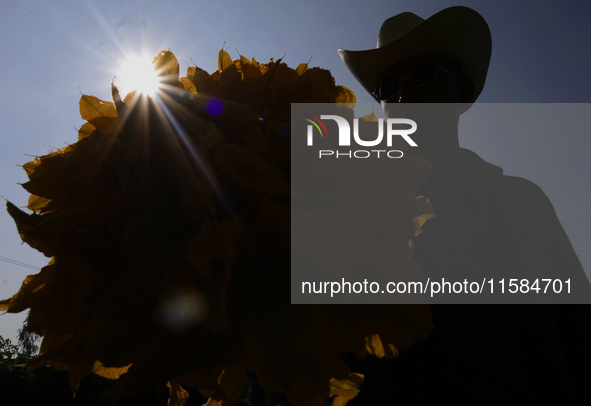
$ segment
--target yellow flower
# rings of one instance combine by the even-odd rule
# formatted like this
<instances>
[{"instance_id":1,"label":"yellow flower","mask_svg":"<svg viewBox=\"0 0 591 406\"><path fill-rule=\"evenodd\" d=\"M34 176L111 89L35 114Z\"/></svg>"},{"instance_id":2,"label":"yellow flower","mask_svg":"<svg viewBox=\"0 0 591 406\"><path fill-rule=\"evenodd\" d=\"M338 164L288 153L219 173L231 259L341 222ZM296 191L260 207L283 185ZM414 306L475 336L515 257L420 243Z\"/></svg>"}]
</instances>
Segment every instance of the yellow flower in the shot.
<instances>
[{"instance_id":1,"label":"yellow flower","mask_svg":"<svg viewBox=\"0 0 591 406\"><path fill-rule=\"evenodd\" d=\"M9 203L8 208L24 241L53 259L39 274L28 276L17 294L0 303L0 309L16 313L30 308L29 329L43 336L40 355L28 364L33 368L48 362L51 366L69 371L72 389L76 391L83 375L94 372L112 379L122 377L112 396L169 384L172 405L183 405L188 396L180 384L199 387L210 399L208 405L229 405L239 397L246 382L246 370L255 371L264 390L284 393L294 405L311 406L324 404L326 398L336 395L335 405L344 405L357 394L364 377L349 371L337 354L353 352L358 356L394 357L417 339L428 336L432 328L428 306L313 305L290 305L290 140L283 134L290 121L290 103L356 103L351 89L336 85L329 71L300 64L295 71L279 60L264 64L242 57L233 61L223 49L218 56L218 70L210 75L197 67L188 68L186 77L179 78L178 63L170 51L162 51L153 61L162 76L163 89L156 98L131 93L122 101L113 84L113 104L85 94L80 98L80 114L87 122L80 128L77 143L23 165L30 179L24 186L31 194L27 214ZM432 211L424 200L415 200L412 186L400 212L411 228L402 244L406 245Z\"/></svg>"}]
</instances>

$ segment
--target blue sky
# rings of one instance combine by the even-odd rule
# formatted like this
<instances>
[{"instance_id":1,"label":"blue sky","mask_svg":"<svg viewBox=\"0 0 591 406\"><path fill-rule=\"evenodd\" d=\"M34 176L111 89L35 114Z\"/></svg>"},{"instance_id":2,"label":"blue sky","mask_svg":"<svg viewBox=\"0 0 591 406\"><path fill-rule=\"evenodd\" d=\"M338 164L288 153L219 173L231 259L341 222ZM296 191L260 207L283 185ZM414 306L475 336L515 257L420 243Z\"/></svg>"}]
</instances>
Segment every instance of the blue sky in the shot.
<instances>
[{"instance_id":1,"label":"blue sky","mask_svg":"<svg viewBox=\"0 0 591 406\"><path fill-rule=\"evenodd\" d=\"M215 71L217 53L222 46L235 58L240 53L263 62L286 55L284 61L293 67L312 58L310 65L330 69L338 84L350 87L362 103L372 101L344 66L336 52L340 48L355 50L374 48L379 28L385 18L409 10L425 18L449 6L462 5L472 7L483 15L492 30L493 53L487 82L478 102L502 103L591 103L591 37L587 20L591 12L591 3L580 1L475 0L471 1L389 1L355 0L295 1L140 1L83 0L79 1L5 1L0 3L1 104L0 115L0 195L19 206L26 205L28 194L17 184L28 180L20 165L31 159L23 154L42 155L76 141L76 129L83 124L78 112L79 91L110 101L109 83L121 71L121 61L130 55L145 53L152 56L164 49L170 49L178 58L183 73L193 62L209 72ZM584 133L556 133L555 137L540 140L527 134L522 137L500 132L493 137L479 133L461 134L460 143L478 153L486 160L503 167L506 174L525 177L542 187L553 203L560 219L567 220L563 224L587 272L591 275L591 237L591 214L589 210L591 161L588 157L590 146L588 130ZM47 263L47 259L21 242L12 220L5 211L0 210L0 256L40 267ZM16 292L30 269L0 261L0 298L7 298ZM25 314L0 316L0 334L13 340Z\"/></svg>"}]
</instances>

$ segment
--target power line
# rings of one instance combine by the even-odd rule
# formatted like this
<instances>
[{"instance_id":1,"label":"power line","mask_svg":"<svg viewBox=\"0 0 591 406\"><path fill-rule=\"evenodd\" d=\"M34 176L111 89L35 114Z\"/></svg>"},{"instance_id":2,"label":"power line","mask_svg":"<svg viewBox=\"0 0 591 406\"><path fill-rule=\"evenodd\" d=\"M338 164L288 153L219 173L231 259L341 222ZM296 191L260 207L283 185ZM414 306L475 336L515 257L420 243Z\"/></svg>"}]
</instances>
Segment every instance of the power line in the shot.
<instances>
[{"instance_id":1,"label":"power line","mask_svg":"<svg viewBox=\"0 0 591 406\"><path fill-rule=\"evenodd\" d=\"M39 268L29 264L23 262L8 258L4 257L0 257L0 258L4 258L2 259L7 260L17 264L32 267Z\"/></svg>"},{"instance_id":2,"label":"power line","mask_svg":"<svg viewBox=\"0 0 591 406\"><path fill-rule=\"evenodd\" d=\"M41 268L18 261L8 258L0 256L0 260L3 261L16 265L17 265L35 270L40 270Z\"/></svg>"}]
</instances>

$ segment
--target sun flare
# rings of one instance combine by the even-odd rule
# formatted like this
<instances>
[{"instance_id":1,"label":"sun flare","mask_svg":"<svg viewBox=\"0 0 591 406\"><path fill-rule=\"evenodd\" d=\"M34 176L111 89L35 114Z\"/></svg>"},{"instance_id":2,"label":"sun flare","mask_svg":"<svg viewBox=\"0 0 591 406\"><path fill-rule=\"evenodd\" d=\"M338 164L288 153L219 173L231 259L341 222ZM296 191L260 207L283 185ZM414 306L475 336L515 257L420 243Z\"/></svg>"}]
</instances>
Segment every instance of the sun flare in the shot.
<instances>
[{"instance_id":1,"label":"sun flare","mask_svg":"<svg viewBox=\"0 0 591 406\"><path fill-rule=\"evenodd\" d=\"M141 57L133 57L126 60L121 66L120 72L117 76L118 87L119 87L125 92L129 92L135 90L140 93L153 97L160 86L160 81L152 63L152 58L145 56Z\"/></svg>"}]
</instances>

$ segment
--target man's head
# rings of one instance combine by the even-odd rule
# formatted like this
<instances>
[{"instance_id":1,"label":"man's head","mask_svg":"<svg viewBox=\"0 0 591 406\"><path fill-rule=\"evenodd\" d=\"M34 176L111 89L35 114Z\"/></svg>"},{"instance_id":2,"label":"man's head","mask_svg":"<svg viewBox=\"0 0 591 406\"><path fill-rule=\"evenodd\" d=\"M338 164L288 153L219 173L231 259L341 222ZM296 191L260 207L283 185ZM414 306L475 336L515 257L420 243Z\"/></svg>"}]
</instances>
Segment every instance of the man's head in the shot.
<instances>
[{"instance_id":1,"label":"man's head","mask_svg":"<svg viewBox=\"0 0 591 406\"><path fill-rule=\"evenodd\" d=\"M462 83L457 83L462 93L461 102L473 103L483 89L491 53L491 40L488 26L482 17L474 10L464 7L453 7L444 10L425 20L412 13L403 13L390 18L383 23L378 36L377 48L364 51L353 51L339 50L341 58L354 75L368 92L380 103L383 99L374 93L389 75L400 75L399 80L404 79L423 65L435 67L435 78L431 72L418 72L425 75L421 80L430 79L428 85L442 85L446 78L456 80L461 79ZM417 79L415 74L412 79L400 81L401 90L400 94L404 96L405 88L413 87L417 89L416 95L420 94L420 87L410 86L413 81ZM415 98L415 102L422 102Z\"/></svg>"},{"instance_id":2,"label":"man's head","mask_svg":"<svg viewBox=\"0 0 591 406\"><path fill-rule=\"evenodd\" d=\"M413 119L419 125L412 137L419 147L411 148L406 152L422 156L430 161L434 170L453 170L458 164L459 151L458 128L459 116L469 108L483 89L491 53L491 36L487 23L477 12L469 8L460 6L446 9L425 20L415 14L406 12L387 19L380 30L376 49L361 51L338 50L342 60L366 90L380 103L387 117L401 117Z\"/></svg>"},{"instance_id":3,"label":"man's head","mask_svg":"<svg viewBox=\"0 0 591 406\"><path fill-rule=\"evenodd\" d=\"M382 105L386 103L469 103L473 100L474 92L474 86L469 79L464 78L461 66L457 61L441 55L426 55L407 59L390 66L380 75L376 88L373 92L374 97L379 100Z\"/></svg>"},{"instance_id":4,"label":"man's head","mask_svg":"<svg viewBox=\"0 0 591 406\"><path fill-rule=\"evenodd\" d=\"M457 129L460 114L465 111L473 99L474 89L472 82L464 77L460 64L454 60L444 56L436 55L426 55L411 58L401 61L389 67L380 75L377 86L373 93L380 102L385 115L394 118L403 117L412 119L418 124L418 128L413 135L413 140L420 146L416 149L411 149L410 153L433 155L435 153L452 150L459 149Z\"/></svg>"}]
</instances>

